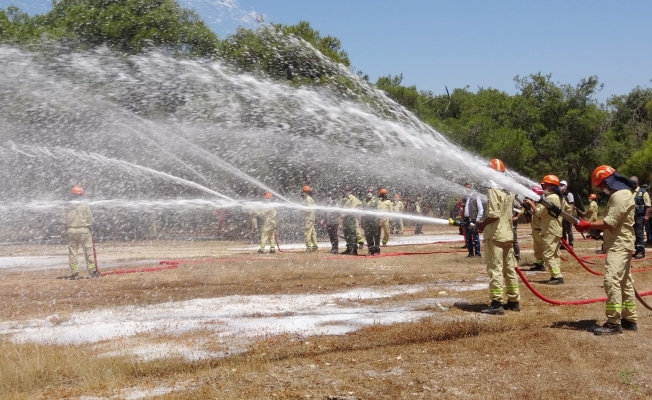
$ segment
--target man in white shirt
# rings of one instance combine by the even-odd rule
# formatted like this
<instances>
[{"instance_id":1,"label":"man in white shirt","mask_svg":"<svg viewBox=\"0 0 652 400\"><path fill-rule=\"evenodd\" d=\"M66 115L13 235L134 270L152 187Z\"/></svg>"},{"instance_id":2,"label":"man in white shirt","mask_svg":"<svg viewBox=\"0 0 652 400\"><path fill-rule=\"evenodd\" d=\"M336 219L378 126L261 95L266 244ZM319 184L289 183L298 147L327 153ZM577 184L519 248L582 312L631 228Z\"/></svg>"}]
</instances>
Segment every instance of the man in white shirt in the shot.
<instances>
[{"instance_id":1,"label":"man in white shirt","mask_svg":"<svg viewBox=\"0 0 652 400\"><path fill-rule=\"evenodd\" d=\"M476 229L469 229L469 224L472 223L477 225L482 219L484 214L484 210L479 194L472 190L471 184L467 183L465 192L464 223L466 227L465 232L465 236L467 247L469 252L467 257L481 257L479 234Z\"/></svg>"}]
</instances>

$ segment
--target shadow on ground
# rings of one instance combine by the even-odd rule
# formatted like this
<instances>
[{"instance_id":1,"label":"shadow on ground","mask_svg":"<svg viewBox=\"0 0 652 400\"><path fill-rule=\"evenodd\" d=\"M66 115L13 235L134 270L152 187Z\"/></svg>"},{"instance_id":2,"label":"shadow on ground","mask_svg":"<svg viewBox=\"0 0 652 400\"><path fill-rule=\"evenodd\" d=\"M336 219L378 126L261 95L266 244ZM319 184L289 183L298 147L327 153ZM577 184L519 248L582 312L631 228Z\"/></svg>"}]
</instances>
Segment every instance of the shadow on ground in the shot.
<instances>
[{"instance_id":1,"label":"shadow on ground","mask_svg":"<svg viewBox=\"0 0 652 400\"><path fill-rule=\"evenodd\" d=\"M599 326L596 319L592 320L568 321L559 321L554 323L549 327L560 329L566 329L582 331L591 331L595 328Z\"/></svg>"}]
</instances>

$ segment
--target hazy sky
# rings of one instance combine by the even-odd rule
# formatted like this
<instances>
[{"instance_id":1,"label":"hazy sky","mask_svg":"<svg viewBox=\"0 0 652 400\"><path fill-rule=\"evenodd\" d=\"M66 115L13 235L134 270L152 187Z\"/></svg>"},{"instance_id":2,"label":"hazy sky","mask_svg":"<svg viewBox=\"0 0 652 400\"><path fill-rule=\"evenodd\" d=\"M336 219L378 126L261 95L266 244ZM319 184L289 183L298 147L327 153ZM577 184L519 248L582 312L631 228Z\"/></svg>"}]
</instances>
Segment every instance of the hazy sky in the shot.
<instances>
[{"instance_id":1,"label":"hazy sky","mask_svg":"<svg viewBox=\"0 0 652 400\"><path fill-rule=\"evenodd\" d=\"M415 85L420 89L443 94L445 85L450 89L467 86L473 91L480 87L491 87L515 94L513 78L539 72L552 74L553 81L576 85L580 79L596 74L605 89L596 97L602 101L615 94L625 94L637 86L652 87L652 46L650 22L652 15L652 1L567 1L497 1L337 0L309 1L305 0L178 0L185 6L195 9L221 38L234 31L237 24L255 27L255 14L263 15L267 22L294 24L304 19L323 34L338 37L349 54L353 67L368 74L373 82L380 76L403 73L403 84ZM0 0L0 8L13 3L31 14L46 12L50 7L50 0Z\"/></svg>"}]
</instances>

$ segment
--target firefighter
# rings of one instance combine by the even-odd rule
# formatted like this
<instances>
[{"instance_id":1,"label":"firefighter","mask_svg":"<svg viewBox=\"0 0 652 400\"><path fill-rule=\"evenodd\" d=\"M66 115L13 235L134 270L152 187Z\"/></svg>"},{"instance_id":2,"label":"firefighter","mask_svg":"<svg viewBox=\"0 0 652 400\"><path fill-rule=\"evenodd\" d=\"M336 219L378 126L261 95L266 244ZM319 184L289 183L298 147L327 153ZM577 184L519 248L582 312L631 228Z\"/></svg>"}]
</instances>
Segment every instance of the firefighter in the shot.
<instances>
[{"instance_id":1,"label":"firefighter","mask_svg":"<svg viewBox=\"0 0 652 400\"><path fill-rule=\"evenodd\" d=\"M316 232L315 227L315 212L312 210L307 210L303 212L305 220L304 231L304 236L306 247L306 252L316 252L318 249ZM304 199L304 203L306 207L315 207L315 202L311 196L312 192L310 186L303 186L301 195Z\"/></svg>"},{"instance_id":2,"label":"firefighter","mask_svg":"<svg viewBox=\"0 0 652 400\"><path fill-rule=\"evenodd\" d=\"M90 228L94 221L90 207L86 204L80 202L85 193L84 189L80 186L73 186L70 193L74 203L65 209L62 222L65 224L69 256L69 263L72 273L64 278L74 280L79 279L79 265L77 253L81 245L84 254L86 266L88 271L89 277L99 277L101 276L97 270L94 260L93 246Z\"/></svg>"},{"instance_id":3,"label":"firefighter","mask_svg":"<svg viewBox=\"0 0 652 400\"><path fill-rule=\"evenodd\" d=\"M339 220L339 214L335 212L329 211L324 212L324 218L323 222L325 226L328 233L332 248L331 247L330 253L335 254L339 253L339 240L338 236ZM335 193L331 191L327 193L328 199L328 207L337 207L337 201Z\"/></svg>"},{"instance_id":4,"label":"firefighter","mask_svg":"<svg viewBox=\"0 0 652 400\"><path fill-rule=\"evenodd\" d=\"M277 212L271 205L257 212L264 220L261 235L261 244L258 253L263 253L268 242L270 246L269 254L272 254L276 252L275 247L275 240L274 236L276 224L276 220L275 220ZM271 203L273 196L271 192L264 192L263 198L266 203Z\"/></svg>"},{"instance_id":5,"label":"firefighter","mask_svg":"<svg viewBox=\"0 0 652 400\"><path fill-rule=\"evenodd\" d=\"M398 235L402 235L404 227L403 220L402 218L398 217L392 220L391 229L391 233ZM398 214L402 214L405 208L404 204L401 200L400 196L398 193L394 195L393 211Z\"/></svg>"},{"instance_id":6,"label":"firefighter","mask_svg":"<svg viewBox=\"0 0 652 400\"><path fill-rule=\"evenodd\" d=\"M561 209L574 217L576 215L574 203L574 197L572 193L568 191L568 185L566 181L562 180L559 185L560 192L563 199L564 207ZM562 219L562 236L567 242L571 249L574 245L574 239L572 225L569 221Z\"/></svg>"},{"instance_id":7,"label":"firefighter","mask_svg":"<svg viewBox=\"0 0 652 400\"><path fill-rule=\"evenodd\" d=\"M533 249L535 260L535 262L530 270L531 271L545 271L545 268L543 264L543 245L544 247L543 239L541 233L541 218L536 215L535 207L530 209L531 219L531 225L533 241ZM532 191L538 195L543 196L544 195L541 185L536 186L532 187Z\"/></svg>"},{"instance_id":8,"label":"firefighter","mask_svg":"<svg viewBox=\"0 0 652 400\"><path fill-rule=\"evenodd\" d=\"M564 280L560 269L561 259L560 246L563 229L561 221L563 217L553 215L553 211L549 210L541 204L536 205L529 199L526 201L535 212L535 215L541 219L541 235L543 242L543 250L542 254L544 266L550 271L551 278L544 283L554 285L564 284ZM542 180L541 185L546 201L562 210L564 209L564 202L559 186L559 180L557 176L553 175L545 175Z\"/></svg>"},{"instance_id":9,"label":"firefighter","mask_svg":"<svg viewBox=\"0 0 652 400\"><path fill-rule=\"evenodd\" d=\"M598 205L596 201L597 197L596 194L591 193L588 198L589 200L589 205L587 210L584 215L584 219L590 222L596 222L598 219ZM601 239L600 231L594 230L590 230L589 235L591 238L596 240Z\"/></svg>"},{"instance_id":10,"label":"firefighter","mask_svg":"<svg viewBox=\"0 0 652 400\"><path fill-rule=\"evenodd\" d=\"M637 187L636 183L621 175L609 166L603 165L594 169L591 178L592 184L610 196L605 211L605 215L603 219L596 222L581 221L574 226L580 232L593 229L603 231L604 247L606 255L604 279L604 287L607 297L605 306L607 321L603 326L593 330L596 335L609 335L622 333L623 329L637 331L637 318L631 265L632 255L635 248L634 217L636 205L635 201L636 193L631 192Z\"/></svg>"},{"instance_id":11,"label":"firefighter","mask_svg":"<svg viewBox=\"0 0 652 400\"><path fill-rule=\"evenodd\" d=\"M489 293L491 301L490 307L480 312L493 315L503 315L505 310L520 311L520 297L518 279L515 269L516 265L513 249L513 241L512 218L515 196L495 186L488 189L487 196L487 204L485 217L477 226L478 232L483 233L483 238L485 245L485 255L487 262L487 270L489 277ZM505 172L504 163L498 159L492 159L489 163L489 167L501 173ZM504 290L507 296L507 304L502 303Z\"/></svg>"},{"instance_id":12,"label":"firefighter","mask_svg":"<svg viewBox=\"0 0 652 400\"><path fill-rule=\"evenodd\" d=\"M634 191L635 195L634 229L636 238L634 259L642 259L645 255L645 240L644 227L647 223L649 219L650 207L650 198L645 188L638 187L639 183L637 176L633 176L629 179L637 185Z\"/></svg>"},{"instance_id":13,"label":"firefighter","mask_svg":"<svg viewBox=\"0 0 652 400\"><path fill-rule=\"evenodd\" d=\"M357 239L357 221L354 213L348 214L342 214L342 225L343 235L345 236L346 244L346 250L341 254L357 255L358 246ZM359 199L352 194L352 188L345 188L342 192L342 198L340 204L341 208L359 209L362 204Z\"/></svg>"},{"instance_id":14,"label":"firefighter","mask_svg":"<svg viewBox=\"0 0 652 400\"><path fill-rule=\"evenodd\" d=\"M472 191L471 184L467 183L465 186L468 190L465 195L464 207L462 212L463 218L463 225L465 225L465 241L468 252L467 257L481 257L480 241L478 232L474 229L470 229L470 224L478 224L482 219L484 212L484 208L480 196Z\"/></svg>"},{"instance_id":15,"label":"firefighter","mask_svg":"<svg viewBox=\"0 0 652 400\"><path fill-rule=\"evenodd\" d=\"M420 216L422 213L422 203L421 205L422 200L420 196L417 196L416 200L414 203L414 210L415 214ZM423 234L423 225L421 222L417 221L415 225L415 230L414 234Z\"/></svg>"},{"instance_id":16,"label":"firefighter","mask_svg":"<svg viewBox=\"0 0 652 400\"><path fill-rule=\"evenodd\" d=\"M380 199L377 209L383 212L391 213L393 209L393 204L388 198L388 191L382 187L379 192L379 199ZM380 219L379 226L382 232L382 245L386 246L389 240L390 234L390 219L387 215L387 217L381 217ZM377 251L380 253L380 250Z\"/></svg>"},{"instance_id":17,"label":"firefighter","mask_svg":"<svg viewBox=\"0 0 652 400\"><path fill-rule=\"evenodd\" d=\"M379 217L372 215L363 215L361 219L362 227L364 231L368 249L368 256L380 253L380 234ZM365 198L362 203L362 208L366 211L377 211L380 200L375 195L375 191L373 188L369 188Z\"/></svg>"}]
</instances>

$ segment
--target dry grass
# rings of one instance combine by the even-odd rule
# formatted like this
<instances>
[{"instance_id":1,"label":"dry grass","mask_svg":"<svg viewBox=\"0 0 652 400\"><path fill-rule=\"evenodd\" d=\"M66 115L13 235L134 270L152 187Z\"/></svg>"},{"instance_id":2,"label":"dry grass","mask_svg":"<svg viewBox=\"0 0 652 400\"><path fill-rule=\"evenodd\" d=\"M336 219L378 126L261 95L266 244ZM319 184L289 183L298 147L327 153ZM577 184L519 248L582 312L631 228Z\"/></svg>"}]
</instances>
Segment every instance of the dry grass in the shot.
<instances>
[{"instance_id":1,"label":"dry grass","mask_svg":"<svg viewBox=\"0 0 652 400\"><path fill-rule=\"evenodd\" d=\"M538 399L581 398L649 398L652 394L652 340L650 312L639 307L639 332L613 337L596 337L586 330L604 319L603 304L553 307L538 300L522 285L522 312L490 317L477 313L487 302L486 290L455 293L444 288L449 296L464 297L467 303L417 322L369 327L347 335L310 337L276 336L256 343L247 352L220 359L191 362L180 359L139 361L127 356L97 357L105 351L98 345L70 345L16 344L5 338L0 341L0 397L10 399L37 398L50 399L86 396L125 397L124 388L179 388L155 398L172 399L218 398L223 399L322 399L330 395L363 399L500 398ZM465 258L465 253L375 258L332 256L326 253L283 253L275 255L240 254L240 261L226 251L227 244L188 244L192 249L180 250L185 254L220 256L231 259L228 263L212 262L190 264L174 270L145 274L115 275L96 280L64 281L52 279L64 272L4 273L0 279L0 320L15 320L57 315L62 323L72 311L241 294L327 293L359 286L385 287L395 285L459 281L474 282L485 277L485 267L481 260ZM604 296L601 278L590 275L572 260L561 263L567 284L562 287L535 286L556 300ZM407 251L450 251L460 246L456 244L400 247ZM139 245L138 257L149 258L148 247L154 255L174 252L168 243L163 251L152 246ZM652 271L635 275L637 286L642 290L652 290ZM439 296L440 288L399 296L402 300ZM596 242L576 240L578 254L591 255ZM181 342L211 337L208 332L193 332L177 339ZM531 274L532 281L547 279L547 274ZM105 251L114 251L119 258L119 249L104 245ZM533 262L531 254L524 253L523 262ZM522 247L531 247L530 240L522 239ZM206 347L216 351L219 346L207 342ZM376 302L397 301L393 298L372 300ZM15 249L29 254L36 249ZM648 260L635 266L652 266Z\"/></svg>"}]
</instances>

